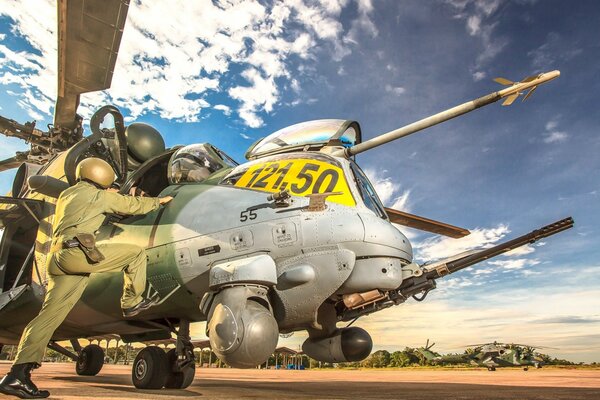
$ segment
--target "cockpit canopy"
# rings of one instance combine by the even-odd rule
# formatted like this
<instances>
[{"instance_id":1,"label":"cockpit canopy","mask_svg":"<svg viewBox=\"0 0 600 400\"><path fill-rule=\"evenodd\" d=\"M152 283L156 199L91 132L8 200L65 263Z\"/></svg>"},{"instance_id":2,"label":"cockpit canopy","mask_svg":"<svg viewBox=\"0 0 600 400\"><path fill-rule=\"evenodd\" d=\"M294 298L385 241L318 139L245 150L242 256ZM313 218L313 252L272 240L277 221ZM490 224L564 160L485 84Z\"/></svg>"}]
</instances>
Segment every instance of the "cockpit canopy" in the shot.
<instances>
[{"instance_id":1,"label":"cockpit canopy","mask_svg":"<svg viewBox=\"0 0 600 400\"><path fill-rule=\"evenodd\" d=\"M236 162L224 153L211 145L206 144L195 144L182 147L173 154L169 162L168 179L170 184L191 183L196 183L204 181L215 172L224 168L233 167L238 165Z\"/></svg>"},{"instance_id":2,"label":"cockpit canopy","mask_svg":"<svg viewBox=\"0 0 600 400\"><path fill-rule=\"evenodd\" d=\"M316 151L329 144L337 146L350 147L361 142L361 133L359 124L355 121L334 119L324 119L304 122L287 127L275 132L259 141L249 148L245 155L247 159L251 160L274 154L303 150L308 145L308 149Z\"/></svg>"}]
</instances>

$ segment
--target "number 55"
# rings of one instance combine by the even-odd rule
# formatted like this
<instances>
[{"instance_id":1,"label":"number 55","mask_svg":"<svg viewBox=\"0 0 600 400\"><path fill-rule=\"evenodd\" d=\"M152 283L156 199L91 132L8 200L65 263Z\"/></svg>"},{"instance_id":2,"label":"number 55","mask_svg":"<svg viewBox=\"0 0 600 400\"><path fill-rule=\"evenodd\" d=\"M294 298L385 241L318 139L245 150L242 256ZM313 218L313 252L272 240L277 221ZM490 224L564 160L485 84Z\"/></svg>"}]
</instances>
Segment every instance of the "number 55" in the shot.
<instances>
[{"instance_id":1,"label":"number 55","mask_svg":"<svg viewBox=\"0 0 600 400\"><path fill-rule=\"evenodd\" d=\"M256 210L250 210L242 211L240 214L240 220L241 222L245 222L248 220L253 220L257 218L257 215L255 211Z\"/></svg>"}]
</instances>

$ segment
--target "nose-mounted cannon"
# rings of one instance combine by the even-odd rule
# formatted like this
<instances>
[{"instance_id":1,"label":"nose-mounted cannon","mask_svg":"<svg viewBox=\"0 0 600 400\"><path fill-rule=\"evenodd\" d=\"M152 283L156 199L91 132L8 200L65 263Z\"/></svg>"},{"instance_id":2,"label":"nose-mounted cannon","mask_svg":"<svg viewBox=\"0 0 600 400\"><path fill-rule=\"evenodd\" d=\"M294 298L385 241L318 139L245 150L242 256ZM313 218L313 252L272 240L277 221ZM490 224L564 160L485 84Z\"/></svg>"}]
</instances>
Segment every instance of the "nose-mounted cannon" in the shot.
<instances>
[{"instance_id":1,"label":"nose-mounted cannon","mask_svg":"<svg viewBox=\"0 0 600 400\"><path fill-rule=\"evenodd\" d=\"M443 277L525 245L534 243L542 239L574 227L574 218L568 217L511 240L486 249L482 249L453 257L432 263L420 265L412 263L403 268L404 275L402 284L396 289L385 293L380 293L376 301L345 305L344 309L339 309L338 320L343 321L350 321L358 317L378 311L396 305L403 303L411 297L418 301L422 301L430 291L436 288L436 279Z\"/></svg>"}]
</instances>

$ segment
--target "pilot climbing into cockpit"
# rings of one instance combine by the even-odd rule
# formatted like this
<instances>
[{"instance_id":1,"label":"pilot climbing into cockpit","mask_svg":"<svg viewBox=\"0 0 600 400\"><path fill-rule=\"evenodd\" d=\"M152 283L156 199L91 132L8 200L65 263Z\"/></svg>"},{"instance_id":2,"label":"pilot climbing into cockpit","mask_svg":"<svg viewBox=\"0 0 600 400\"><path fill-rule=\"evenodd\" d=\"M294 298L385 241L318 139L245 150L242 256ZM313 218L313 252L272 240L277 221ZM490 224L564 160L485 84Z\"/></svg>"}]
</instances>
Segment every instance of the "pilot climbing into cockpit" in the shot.
<instances>
[{"instance_id":1,"label":"pilot climbing into cockpit","mask_svg":"<svg viewBox=\"0 0 600 400\"><path fill-rule=\"evenodd\" d=\"M119 194L110 188L115 178L114 169L105 161L98 158L86 158L77 165L76 173L77 183L62 192L57 202L53 226L52 245L47 263L48 281L47 292L40 312L28 325L23 332L12 369L0 382L0 393L26 398L44 398L49 396L49 392L38 389L30 379L31 370L40 366L46 346L54 333L83 294L91 273L124 271L124 281L121 306L124 317L132 317L156 304L157 298L142 298L146 285L146 254L144 248L131 244L119 244L113 243L95 244L96 232L104 222L107 214L142 215L155 210L173 199L169 196L160 198L127 196Z\"/></svg>"}]
</instances>

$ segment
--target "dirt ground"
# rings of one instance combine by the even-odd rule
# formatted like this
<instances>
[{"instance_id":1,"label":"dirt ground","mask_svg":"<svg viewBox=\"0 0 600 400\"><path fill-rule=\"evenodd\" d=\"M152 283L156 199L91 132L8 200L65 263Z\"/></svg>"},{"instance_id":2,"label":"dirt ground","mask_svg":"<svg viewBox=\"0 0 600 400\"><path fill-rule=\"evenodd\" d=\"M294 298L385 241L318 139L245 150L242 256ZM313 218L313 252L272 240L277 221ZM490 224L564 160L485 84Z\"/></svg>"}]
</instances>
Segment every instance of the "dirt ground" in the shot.
<instances>
[{"instance_id":1,"label":"dirt ground","mask_svg":"<svg viewBox=\"0 0 600 400\"><path fill-rule=\"evenodd\" d=\"M78 376L74 370L74 364L59 364L47 363L32 374L36 384L41 388L50 390L52 399L180 399L184 398L215 399L404 399L412 400L431 399L551 399L585 400L600 399L600 370L572 369L547 369L523 371L518 369L499 369L493 373L483 370L446 370L442 369L426 370L309 370L299 371L277 370L197 369L195 382L186 390L138 390L131 385L130 366L116 365L105 365L99 375L94 377ZM11 368L9 363L0 363L0 372L3 376Z\"/></svg>"}]
</instances>

